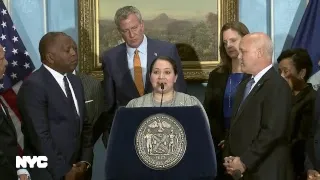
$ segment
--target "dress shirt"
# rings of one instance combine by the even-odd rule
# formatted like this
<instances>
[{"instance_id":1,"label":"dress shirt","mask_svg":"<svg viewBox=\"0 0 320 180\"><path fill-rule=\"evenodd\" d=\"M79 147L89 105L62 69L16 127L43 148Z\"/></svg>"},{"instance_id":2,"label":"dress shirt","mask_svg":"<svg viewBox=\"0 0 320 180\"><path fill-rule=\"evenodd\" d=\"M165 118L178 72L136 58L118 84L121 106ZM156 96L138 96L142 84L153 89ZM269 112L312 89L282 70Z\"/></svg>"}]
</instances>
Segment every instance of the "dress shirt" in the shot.
<instances>
[{"instance_id":1,"label":"dress shirt","mask_svg":"<svg viewBox=\"0 0 320 180\"><path fill-rule=\"evenodd\" d=\"M51 73L61 88L67 98L67 94L65 88L64 81L63 79L66 74L64 75L43 64L46 69ZM69 83L69 87L71 91L73 98L74 102L78 115L80 115L79 112L78 102L75 95L73 88L67 76L67 79Z\"/></svg>"},{"instance_id":2,"label":"dress shirt","mask_svg":"<svg viewBox=\"0 0 320 180\"><path fill-rule=\"evenodd\" d=\"M146 80L147 66L147 38L144 34L144 38L142 42L138 48L133 48L126 45L127 53L128 67L131 73L132 78L134 79L134 53L136 49L139 51L139 55L141 63L143 79L144 85Z\"/></svg>"},{"instance_id":3,"label":"dress shirt","mask_svg":"<svg viewBox=\"0 0 320 180\"><path fill-rule=\"evenodd\" d=\"M253 79L254 77L254 83L251 87L250 92L249 90L249 94L251 91L257 83L261 78L268 70L272 68L272 64L268 66L259 72L256 76L252 76Z\"/></svg>"}]
</instances>

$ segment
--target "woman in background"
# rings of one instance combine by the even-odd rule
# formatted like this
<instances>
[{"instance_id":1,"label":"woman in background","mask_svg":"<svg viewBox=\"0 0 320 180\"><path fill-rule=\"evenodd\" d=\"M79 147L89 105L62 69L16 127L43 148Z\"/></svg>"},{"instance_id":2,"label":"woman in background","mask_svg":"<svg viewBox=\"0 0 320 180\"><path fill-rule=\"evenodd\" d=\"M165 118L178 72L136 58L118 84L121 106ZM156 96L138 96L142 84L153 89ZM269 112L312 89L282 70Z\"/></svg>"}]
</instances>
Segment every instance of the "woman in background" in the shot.
<instances>
[{"instance_id":1,"label":"woman in background","mask_svg":"<svg viewBox=\"0 0 320 180\"><path fill-rule=\"evenodd\" d=\"M304 163L305 159L304 157L306 142L312 123L314 112L314 108L316 96L316 92L313 88L311 84L307 83L308 78L311 76L312 68L312 62L310 57L307 51L304 49L297 48L299 49L290 49L282 52L277 60L279 64L279 72L283 78L287 81L292 90L293 104L291 114L291 121L290 127L292 131L290 139L292 146L292 156L294 168L296 175L296 179L306 179L303 177L304 169Z\"/></svg>"},{"instance_id":2,"label":"woman in background","mask_svg":"<svg viewBox=\"0 0 320 180\"><path fill-rule=\"evenodd\" d=\"M220 34L220 43L219 48L221 60L221 65L219 66L210 73L205 95L204 106L208 116L211 128L211 133L216 147L218 167L218 177L215 179L225 179L224 174L225 171L223 165L222 150L224 146L224 139L230 127L230 122L232 111L233 100L238 86L245 78L250 77L241 72L241 65L238 59L239 49L239 43L243 36L250 33L248 29L242 22L231 22L225 24L222 28Z\"/></svg>"}]
</instances>

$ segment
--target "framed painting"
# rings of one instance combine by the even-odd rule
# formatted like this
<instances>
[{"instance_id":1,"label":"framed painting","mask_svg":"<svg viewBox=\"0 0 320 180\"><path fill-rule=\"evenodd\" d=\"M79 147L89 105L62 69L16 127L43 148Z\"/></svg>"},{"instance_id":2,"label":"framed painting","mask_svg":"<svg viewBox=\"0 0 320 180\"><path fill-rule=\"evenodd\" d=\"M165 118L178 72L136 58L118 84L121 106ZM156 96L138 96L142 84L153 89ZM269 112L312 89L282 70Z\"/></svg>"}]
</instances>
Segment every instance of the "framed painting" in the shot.
<instances>
[{"instance_id":1,"label":"framed painting","mask_svg":"<svg viewBox=\"0 0 320 180\"><path fill-rule=\"evenodd\" d=\"M91 75L99 79L103 79L100 56L103 52L123 42L120 34L117 29L113 19L117 9L126 5L132 5L138 8L142 15L145 25L145 34L150 38L168 41L175 44L182 61L183 70L186 81L198 81L205 82L208 78L209 74L220 62L218 47L219 43L220 28L227 22L238 20L238 0L201 0L193 1L177 0L173 1L169 0L158 1L154 0L140 0L133 3L129 0L118 1L108 0L79 0L78 14L79 24L79 52L80 58L79 67L80 71Z\"/></svg>"}]
</instances>

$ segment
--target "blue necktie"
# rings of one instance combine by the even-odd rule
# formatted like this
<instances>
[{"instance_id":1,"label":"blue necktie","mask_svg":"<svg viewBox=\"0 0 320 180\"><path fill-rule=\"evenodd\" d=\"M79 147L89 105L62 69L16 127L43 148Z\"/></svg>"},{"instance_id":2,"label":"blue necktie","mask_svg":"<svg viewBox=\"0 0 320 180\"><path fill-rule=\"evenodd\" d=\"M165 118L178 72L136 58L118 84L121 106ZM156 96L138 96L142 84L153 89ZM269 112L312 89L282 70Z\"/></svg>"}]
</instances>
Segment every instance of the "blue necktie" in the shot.
<instances>
[{"instance_id":1,"label":"blue necktie","mask_svg":"<svg viewBox=\"0 0 320 180\"><path fill-rule=\"evenodd\" d=\"M254 78L249 79L251 80L246 84L246 86L243 97L241 104L242 104L248 95L250 91L253 84L255 83Z\"/></svg>"}]
</instances>

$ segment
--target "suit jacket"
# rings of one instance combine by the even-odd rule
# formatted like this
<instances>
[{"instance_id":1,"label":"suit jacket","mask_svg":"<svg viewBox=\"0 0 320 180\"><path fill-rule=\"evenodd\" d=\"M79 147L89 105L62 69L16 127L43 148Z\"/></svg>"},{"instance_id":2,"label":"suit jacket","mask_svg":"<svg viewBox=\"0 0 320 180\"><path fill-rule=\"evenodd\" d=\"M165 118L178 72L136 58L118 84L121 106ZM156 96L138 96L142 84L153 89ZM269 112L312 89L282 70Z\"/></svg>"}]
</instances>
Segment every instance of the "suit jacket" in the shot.
<instances>
[{"instance_id":1,"label":"suit jacket","mask_svg":"<svg viewBox=\"0 0 320 180\"><path fill-rule=\"evenodd\" d=\"M47 178L56 180L63 178L67 172L71 169L73 163L80 161L85 161L92 163L93 156L92 135L92 126L86 117L85 102L82 84L80 78L72 74L68 74L68 78L73 88L78 104L80 116L80 120L75 118L74 111L68 103L67 98L58 83L49 71L43 66L28 77L23 83L19 91L17 101L19 110L22 116L22 129L25 139L25 153L29 155L36 155L34 156L44 155L48 157L48 168L44 169L30 169L30 174L33 180Z\"/></svg>"},{"instance_id":2,"label":"suit jacket","mask_svg":"<svg viewBox=\"0 0 320 180\"><path fill-rule=\"evenodd\" d=\"M291 118L290 122L292 123L293 129L292 135L291 138L294 142L301 140L306 140L308 137L313 120L314 114L315 101L316 97L316 92L313 88L311 84L307 84L309 85L303 89L300 93L293 97L293 105L291 113Z\"/></svg>"},{"instance_id":3,"label":"suit jacket","mask_svg":"<svg viewBox=\"0 0 320 180\"><path fill-rule=\"evenodd\" d=\"M102 67L104 75L104 80L106 96L107 110L109 114L109 119L113 120L113 116L116 110L120 106L126 106L129 101L140 96L136 87L128 66L127 57L126 45L127 44L123 43L105 52L103 56ZM149 77L149 72L150 66L154 59L156 58L155 53L159 56L168 56L172 58L176 61L178 72L178 78L176 83L175 90L181 92L186 92L186 84L183 73L182 68L181 61L176 48L173 44L166 42L147 38L147 71L145 83L145 94L152 92L153 90ZM107 126L111 128L112 121L109 121Z\"/></svg>"},{"instance_id":4,"label":"suit jacket","mask_svg":"<svg viewBox=\"0 0 320 180\"><path fill-rule=\"evenodd\" d=\"M9 180L18 178L15 163L16 156L18 156L18 148L17 137L15 127L10 117L8 112L7 110L5 115L0 105L0 145L1 143L0 150L0 169L1 179L7 179Z\"/></svg>"},{"instance_id":5,"label":"suit jacket","mask_svg":"<svg viewBox=\"0 0 320 180\"><path fill-rule=\"evenodd\" d=\"M105 98L104 93L103 86L102 82L95 78L89 75L80 72L76 72L76 73L80 78L82 82L84 89L86 109L88 119L91 123L93 126L93 145L98 140L100 136L106 128L106 127L103 126L106 125L105 121L107 121L106 108Z\"/></svg>"},{"instance_id":6,"label":"suit jacket","mask_svg":"<svg viewBox=\"0 0 320 180\"><path fill-rule=\"evenodd\" d=\"M293 96L293 105L291 113L290 123L291 123L290 127L292 127L291 139L292 147L292 157L294 165L294 170L298 177L299 176L303 175L304 171L305 152L306 142L309 136L310 128L312 127L312 123L314 114L314 104L316 96L316 92L313 88L311 84L307 84L309 85L303 89L297 95Z\"/></svg>"},{"instance_id":7,"label":"suit jacket","mask_svg":"<svg viewBox=\"0 0 320 180\"><path fill-rule=\"evenodd\" d=\"M311 129L310 127L310 134L307 145L307 149L305 165L306 170L314 169L320 172L320 126L320 89L318 89L315 104L315 112L313 120L313 125Z\"/></svg>"},{"instance_id":8,"label":"suit jacket","mask_svg":"<svg viewBox=\"0 0 320 180\"><path fill-rule=\"evenodd\" d=\"M228 78L230 74L228 71L222 71L221 69L217 68L210 73L207 86L206 89L204 101L204 107L208 116L210 123L210 127L212 136L216 145L221 141L225 139L226 133L224 126L224 119L223 106L225 89L226 87ZM251 75L246 74L243 77L243 81Z\"/></svg>"},{"instance_id":9,"label":"suit jacket","mask_svg":"<svg viewBox=\"0 0 320 180\"><path fill-rule=\"evenodd\" d=\"M239 156L241 160L247 168L242 179L277 180L292 180L292 169L290 159L289 136L290 131L288 129L291 106L291 90L286 81L276 72L274 68L270 68L261 78L256 84L242 104L240 106L248 79L240 84L235 99L230 131L226 143L226 155Z\"/></svg>"}]
</instances>

